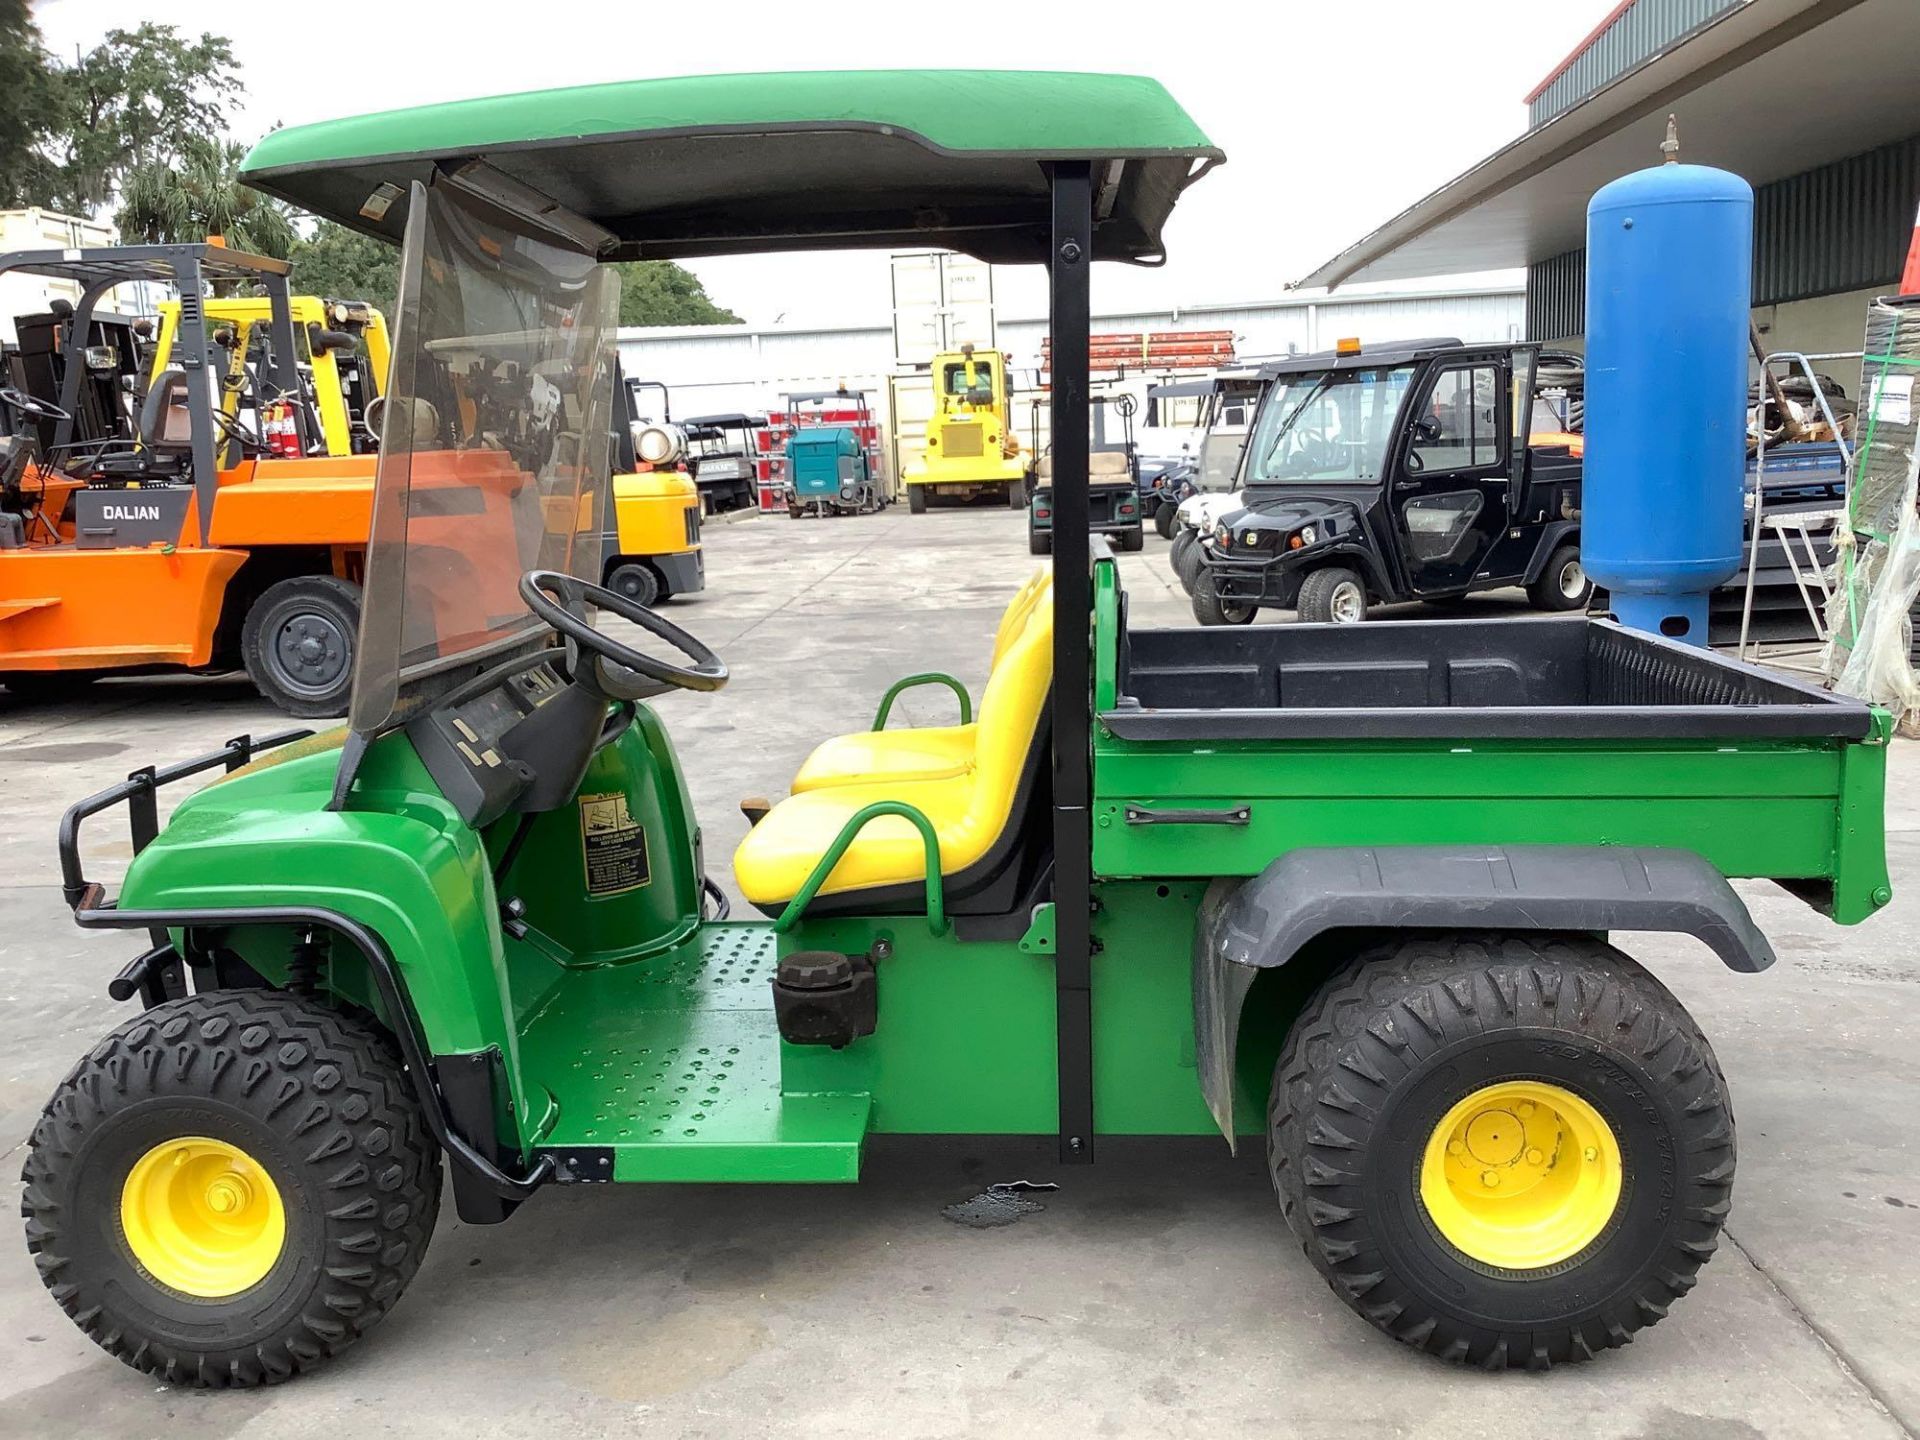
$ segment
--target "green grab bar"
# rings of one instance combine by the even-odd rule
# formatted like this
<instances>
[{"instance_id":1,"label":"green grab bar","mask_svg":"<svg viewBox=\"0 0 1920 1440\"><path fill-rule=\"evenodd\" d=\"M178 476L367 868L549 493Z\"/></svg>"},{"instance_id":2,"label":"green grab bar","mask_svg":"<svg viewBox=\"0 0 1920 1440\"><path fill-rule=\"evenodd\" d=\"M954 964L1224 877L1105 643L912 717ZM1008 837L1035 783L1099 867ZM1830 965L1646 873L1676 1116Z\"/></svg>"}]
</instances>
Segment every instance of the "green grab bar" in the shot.
<instances>
[{"instance_id":1,"label":"green grab bar","mask_svg":"<svg viewBox=\"0 0 1920 1440\"><path fill-rule=\"evenodd\" d=\"M952 675L941 672L927 672L908 676L896 682L886 691L870 729L877 732L884 729L895 699L907 689L930 684L940 684L951 688L958 698L961 725L970 724L973 718L972 703L964 685Z\"/></svg>"},{"instance_id":2,"label":"green grab bar","mask_svg":"<svg viewBox=\"0 0 1920 1440\"><path fill-rule=\"evenodd\" d=\"M860 831L874 819L884 816L897 816L909 820L920 832L926 854L926 903L930 929L935 936L944 936L949 928L944 908L944 884L941 872L939 842L931 822L920 810L904 802L882 801L867 805L849 818L804 883L774 923L774 933L786 933L796 923Z\"/></svg>"}]
</instances>

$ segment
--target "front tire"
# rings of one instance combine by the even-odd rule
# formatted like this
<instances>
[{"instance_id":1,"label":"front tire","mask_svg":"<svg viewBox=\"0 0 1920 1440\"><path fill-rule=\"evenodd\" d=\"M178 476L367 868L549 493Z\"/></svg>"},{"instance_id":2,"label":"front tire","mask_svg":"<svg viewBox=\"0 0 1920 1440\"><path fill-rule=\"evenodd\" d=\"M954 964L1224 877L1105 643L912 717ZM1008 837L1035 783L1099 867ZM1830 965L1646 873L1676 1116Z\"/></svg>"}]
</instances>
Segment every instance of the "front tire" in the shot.
<instances>
[{"instance_id":1,"label":"front tire","mask_svg":"<svg viewBox=\"0 0 1920 1440\"><path fill-rule=\"evenodd\" d=\"M1224 600L1218 594L1211 572L1202 567L1194 582L1191 592L1191 608L1196 619L1202 626L1243 625L1250 624L1255 618L1258 607L1250 603Z\"/></svg>"},{"instance_id":2,"label":"front tire","mask_svg":"<svg viewBox=\"0 0 1920 1440\"><path fill-rule=\"evenodd\" d=\"M287 1379L344 1350L390 1311L421 1263L437 1217L441 1161L390 1040L368 1026L317 1003L279 992L248 990L201 994L162 1004L119 1027L74 1068L53 1095L32 1135L23 1174L27 1239L44 1283L69 1317L110 1355L170 1383L206 1388L248 1387Z\"/></svg>"},{"instance_id":3,"label":"front tire","mask_svg":"<svg viewBox=\"0 0 1920 1440\"><path fill-rule=\"evenodd\" d=\"M1169 555L1169 565L1184 590L1191 596L1203 562L1200 550L1197 530L1190 527L1175 531Z\"/></svg>"},{"instance_id":4,"label":"front tire","mask_svg":"<svg viewBox=\"0 0 1920 1440\"><path fill-rule=\"evenodd\" d=\"M1358 573L1345 567L1332 566L1312 571L1302 580L1295 607L1302 622L1350 624L1364 622L1367 612L1367 596L1364 582Z\"/></svg>"},{"instance_id":5,"label":"front tire","mask_svg":"<svg viewBox=\"0 0 1920 1440\"><path fill-rule=\"evenodd\" d=\"M1536 579L1526 590L1533 608L1551 612L1564 612L1585 608L1592 596L1593 586L1582 565L1578 545L1570 543L1557 547Z\"/></svg>"},{"instance_id":6,"label":"front tire","mask_svg":"<svg viewBox=\"0 0 1920 1440\"><path fill-rule=\"evenodd\" d=\"M608 574L607 587L640 605L651 607L663 599L663 589L659 577L651 567L641 562L626 562L615 566Z\"/></svg>"},{"instance_id":7,"label":"front tire","mask_svg":"<svg viewBox=\"0 0 1920 1440\"><path fill-rule=\"evenodd\" d=\"M264 591L248 610L242 629L241 648L245 670L263 697L289 715L304 718L333 717L345 714L350 696L361 609L361 587L330 575L310 575L281 580Z\"/></svg>"},{"instance_id":8,"label":"front tire","mask_svg":"<svg viewBox=\"0 0 1920 1440\"><path fill-rule=\"evenodd\" d=\"M925 513L927 508L927 497L925 485L908 485L908 501L910 514L919 515Z\"/></svg>"},{"instance_id":9,"label":"front tire","mask_svg":"<svg viewBox=\"0 0 1920 1440\"><path fill-rule=\"evenodd\" d=\"M1693 1286L1727 1215L1735 1157L1733 1118L1716 1058L1689 1015L1651 975L1613 947L1581 935L1401 935L1365 951L1325 981L1291 1029L1276 1067L1269 1111L1269 1165L1284 1214L1313 1264L1348 1305L1388 1335L1452 1362L1542 1369L1627 1343Z\"/></svg>"},{"instance_id":10,"label":"front tire","mask_svg":"<svg viewBox=\"0 0 1920 1440\"><path fill-rule=\"evenodd\" d=\"M1172 539L1177 511L1177 507L1169 503L1161 503L1155 512L1154 523L1157 533L1164 539Z\"/></svg>"}]
</instances>

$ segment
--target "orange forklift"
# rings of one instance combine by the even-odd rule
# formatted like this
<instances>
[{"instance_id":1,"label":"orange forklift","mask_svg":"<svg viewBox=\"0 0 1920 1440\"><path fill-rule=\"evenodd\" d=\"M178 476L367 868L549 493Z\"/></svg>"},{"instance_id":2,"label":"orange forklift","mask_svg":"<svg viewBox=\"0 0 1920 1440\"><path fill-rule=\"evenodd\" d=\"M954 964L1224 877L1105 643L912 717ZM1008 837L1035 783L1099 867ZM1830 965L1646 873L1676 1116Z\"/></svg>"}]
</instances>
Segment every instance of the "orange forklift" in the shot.
<instances>
[{"instance_id":1,"label":"orange forklift","mask_svg":"<svg viewBox=\"0 0 1920 1440\"><path fill-rule=\"evenodd\" d=\"M81 298L44 316L21 317L0 398L0 683L19 700L69 694L101 675L244 667L263 696L290 715L331 716L344 712L357 640L380 403L362 386L351 423L365 441L346 454L327 441L314 373L336 371L323 361L355 344L351 332L294 322L286 262L208 244L166 244L0 254L0 274L15 272L75 282ZM104 308L117 286L168 288L180 298L165 316L162 354L150 350L151 325ZM208 291L263 295L267 321L240 330L209 315Z\"/></svg>"}]
</instances>

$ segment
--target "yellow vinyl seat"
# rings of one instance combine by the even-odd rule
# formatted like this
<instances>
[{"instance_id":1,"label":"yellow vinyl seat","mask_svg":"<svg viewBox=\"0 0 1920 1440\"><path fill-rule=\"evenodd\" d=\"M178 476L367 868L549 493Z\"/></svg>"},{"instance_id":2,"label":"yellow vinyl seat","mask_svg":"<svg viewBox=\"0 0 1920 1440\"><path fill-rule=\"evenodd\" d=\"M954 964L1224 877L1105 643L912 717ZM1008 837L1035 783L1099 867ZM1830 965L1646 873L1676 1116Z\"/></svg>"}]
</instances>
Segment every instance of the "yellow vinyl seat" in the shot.
<instances>
[{"instance_id":1,"label":"yellow vinyl seat","mask_svg":"<svg viewBox=\"0 0 1920 1440\"><path fill-rule=\"evenodd\" d=\"M814 749L800 768L789 788L797 794L829 787L956 778L973 769L978 721L955 726L872 730L829 738ZM1051 602L1051 569L1042 567L1023 583L998 623L992 656L992 668L997 669L1036 605Z\"/></svg>"},{"instance_id":2,"label":"yellow vinyl seat","mask_svg":"<svg viewBox=\"0 0 1920 1440\"><path fill-rule=\"evenodd\" d=\"M1052 606L1032 604L989 679L974 727L973 759L964 774L928 779L901 777L825 787L791 794L753 826L734 854L734 875L744 898L762 909L772 910L794 897L852 815L878 800L901 801L925 813L938 838L942 874L951 878L984 860L1016 820L1015 809L1043 724L1052 677ZM821 896L922 882L926 873L925 851L918 829L904 817L884 816L871 821L853 841L818 892Z\"/></svg>"}]
</instances>

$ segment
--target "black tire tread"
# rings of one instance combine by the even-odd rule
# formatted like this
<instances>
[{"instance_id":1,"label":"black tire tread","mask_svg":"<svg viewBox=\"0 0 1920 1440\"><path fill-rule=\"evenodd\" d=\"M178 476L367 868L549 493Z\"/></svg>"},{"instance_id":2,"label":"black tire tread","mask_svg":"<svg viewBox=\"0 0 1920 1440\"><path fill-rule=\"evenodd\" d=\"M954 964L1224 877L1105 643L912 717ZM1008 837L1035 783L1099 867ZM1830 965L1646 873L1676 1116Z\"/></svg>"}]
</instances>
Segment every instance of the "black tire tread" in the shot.
<instances>
[{"instance_id":1,"label":"black tire tread","mask_svg":"<svg viewBox=\"0 0 1920 1440\"><path fill-rule=\"evenodd\" d=\"M1677 999L1646 970L1606 943L1573 934L1445 934L1396 937L1365 950L1323 982L1289 1030L1276 1066L1267 1116L1269 1170L1285 1217L1308 1259L1349 1306L1388 1335L1444 1360L1496 1370L1518 1365L1541 1370L1626 1344L1694 1286L1698 1271L1715 1250L1730 1204L1736 1150L1733 1117L1722 1072L1708 1041ZM1448 1025L1486 1032L1514 1023L1525 1011L1541 1022L1599 1040L1637 1056L1640 1065L1675 1088L1688 1127L1681 1149L1700 1158L1693 1203L1678 1215L1665 1250L1635 1293L1581 1326L1520 1336L1495 1335L1430 1311L1391 1275L1370 1243L1363 1212L1338 1202L1374 1109L1393 1079L1439 1045Z\"/></svg>"},{"instance_id":2,"label":"black tire tread","mask_svg":"<svg viewBox=\"0 0 1920 1440\"><path fill-rule=\"evenodd\" d=\"M345 610L353 623L347 627L357 645L362 596L361 586L327 573L291 577L266 588L249 606L241 628L240 653L246 673L263 698L288 715L298 718L332 718L346 713L354 666L353 657L331 696L318 698L295 694L278 684L261 652L262 634L268 612L290 593L305 591L330 600Z\"/></svg>"},{"instance_id":3,"label":"black tire tread","mask_svg":"<svg viewBox=\"0 0 1920 1440\"><path fill-rule=\"evenodd\" d=\"M1350 581L1361 586L1364 595L1365 582L1357 572L1343 566L1328 566L1312 571L1303 578L1296 600L1296 610L1301 620L1310 623L1334 623L1331 609L1333 592L1341 583Z\"/></svg>"},{"instance_id":4,"label":"black tire tread","mask_svg":"<svg viewBox=\"0 0 1920 1440\"><path fill-rule=\"evenodd\" d=\"M1220 598L1210 573L1202 563L1198 570L1190 592L1190 608L1197 622L1204 626L1243 625L1251 624L1257 618L1258 606L1242 605L1230 610L1227 603Z\"/></svg>"},{"instance_id":5,"label":"black tire tread","mask_svg":"<svg viewBox=\"0 0 1920 1440\"><path fill-rule=\"evenodd\" d=\"M1592 594L1592 581L1588 579L1587 598L1577 602L1569 602L1559 592L1556 576L1568 556L1579 557L1579 546L1573 542L1557 546L1533 583L1527 587L1529 602L1533 608L1545 611L1568 611L1585 607Z\"/></svg>"},{"instance_id":6,"label":"black tire tread","mask_svg":"<svg viewBox=\"0 0 1920 1440\"><path fill-rule=\"evenodd\" d=\"M121 1362L170 1383L200 1388L245 1388L284 1381L340 1353L386 1315L418 1269L437 1220L441 1173L438 1153L391 1041L370 1026L316 1003L274 990L234 990L185 997L144 1012L106 1036L59 1084L31 1136L22 1177L28 1249L52 1297L83 1332ZM115 1314L111 1296L67 1279L65 1202L73 1157L90 1128L155 1086L159 1076L189 1077L197 1060L210 1090L240 1104L277 1076L274 1113L286 1114L296 1098L311 1097L294 1129L310 1158L338 1154L343 1158L330 1183L324 1277L307 1298L295 1322L245 1356L227 1357L172 1346Z\"/></svg>"}]
</instances>

